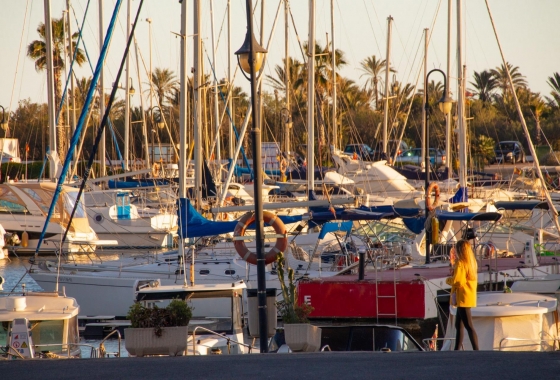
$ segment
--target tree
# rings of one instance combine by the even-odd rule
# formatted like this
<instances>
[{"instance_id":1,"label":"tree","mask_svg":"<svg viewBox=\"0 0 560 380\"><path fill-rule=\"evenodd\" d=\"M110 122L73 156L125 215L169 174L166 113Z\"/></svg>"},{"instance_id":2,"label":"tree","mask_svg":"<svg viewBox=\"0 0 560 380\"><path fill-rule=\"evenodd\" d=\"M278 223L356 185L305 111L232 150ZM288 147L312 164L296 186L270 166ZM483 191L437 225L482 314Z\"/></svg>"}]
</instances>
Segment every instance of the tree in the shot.
<instances>
[{"instance_id":1,"label":"tree","mask_svg":"<svg viewBox=\"0 0 560 380\"><path fill-rule=\"evenodd\" d=\"M471 85L474 86L474 93L479 97L477 98L485 103L491 101L492 93L496 88L498 86L498 82L494 76L490 71L485 70L479 73L474 71L474 82L470 82Z\"/></svg>"},{"instance_id":2,"label":"tree","mask_svg":"<svg viewBox=\"0 0 560 380\"><path fill-rule=\"evenodd\" d=\"M52 42L53 64L53 71L55 90L55 107L57 114L61 113L60 105L62 94L62 82L61 77L65 64L64 56L69 53L69 46L65 46L64 20L64 16L59 19L52 19ZM41 39L33 41L27 46L27 56L35 61L35 67L37 71L45 70L47 65L47 49L44 22L38 25L37 31ZM64 117L60 116L58 119L57 131L58 139L58 155L63 161L67 151L67 145L66 132L64 126ZM76 60L76 64L81 66L86 60L85 56L82 50L77 47L77 39L79 34L77 32L72 35L72 51L75 52Z\"/></svg>"},{"instance_id":3,"label":"tree","mask_svg":"<svg viewBox=\"0 0 560 380\"><path fill-rule=\"evenodd\" d=\"M558 108L560 108L560 75L557 71L552 76L548 78L548 82L547 82L552 89L550 93L552 97L553 98L547 98L547 99L552 105L555 101L557 109Z\"/></svg>"},{"instance_id":4,"label":"tree","mask_svg":"<svg viewBox=\"0 0 560 380\"><path fill-rule=\"evenodd\" d=\"M495 68L490 71L492 75L493 75L497 82L497 86L501 89L502 96L505 100L510 92L509 81L506 68L503 64L500 66ZM524 76L519 72L519 66L514 66L507 62L507 66L515 89L522 87L527 87L527 83Z\"/></svg>"},{"instance_id":5,"label":"tree","mask_svg":"<svg viewBox=\"0 0 560 380\"><path fill-rule=\"evenodd\" d=\"M172 70L166 69L156 68L154 72L152 72L152 84L154 88L154 91L157 97L159 106L163 106L166 101L172 102L174 97L175 90L177 89L178 83ZM150 92L150 89L146 90Z\"/></svg>"},{"instance_id":6,"label":"tree","mask_svg":"<svg viewBox=\"0 0 560 380\"><path fill-rule=\"evenodd\" d=\"M377 111L379 108L379 91L378 87L381 76L385 71L386 67L386 60L378 60L375 55L373 55L363 60L360 64L364 73L359 77L366 76L367 79L365 85L366 89L368 86L373 92L375 107ZM390 72L396 72L396 69L390 68Z\"/></svg>"}]
</instances>

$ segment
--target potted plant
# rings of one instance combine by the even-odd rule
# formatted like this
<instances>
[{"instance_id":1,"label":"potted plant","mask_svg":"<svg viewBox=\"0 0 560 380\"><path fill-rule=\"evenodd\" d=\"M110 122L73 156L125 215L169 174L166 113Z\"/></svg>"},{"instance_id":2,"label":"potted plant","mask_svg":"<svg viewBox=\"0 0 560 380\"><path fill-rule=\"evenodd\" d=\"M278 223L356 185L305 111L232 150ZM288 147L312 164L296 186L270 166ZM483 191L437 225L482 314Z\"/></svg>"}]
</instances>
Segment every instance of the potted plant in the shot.
<instances>
[{"instance_id":1,"label":"potted plant","mask_svg":"<svg viewBox=\"0 0 560 380\"><path fill-rule=\"evenodd\" d=\"M280 312L284 326L284 333L286 342L292 351L314 352L320 348L321 338L321 329L310 324L308 317L313 310L312 306L306 303L298 304L297 295L297 288L294 282L294 272L292 268L288 268L287 285L285 275L285 258L281 251L277 257L277 271L283 296L283 300L278 303L278 308Z\"/></svg>"},{"instance_id":2,"label":"potted plant","mask_svg":"<svg viewBox=\"0 0 560 380\"><path fill-rule=\"evenodd\" d=\"M127 317L131 322L131 328L125 329L125 346L128 352L132 355L138 356L151 355L169 355L173 356L182 355L187 348L188 332L188 326L189 322L192 317L192 308L184 300L176 299L171 301L167 307L161 309L157 306L147 307L138 302L134 303L130 308Z\"/></svg>"}]
</instances>

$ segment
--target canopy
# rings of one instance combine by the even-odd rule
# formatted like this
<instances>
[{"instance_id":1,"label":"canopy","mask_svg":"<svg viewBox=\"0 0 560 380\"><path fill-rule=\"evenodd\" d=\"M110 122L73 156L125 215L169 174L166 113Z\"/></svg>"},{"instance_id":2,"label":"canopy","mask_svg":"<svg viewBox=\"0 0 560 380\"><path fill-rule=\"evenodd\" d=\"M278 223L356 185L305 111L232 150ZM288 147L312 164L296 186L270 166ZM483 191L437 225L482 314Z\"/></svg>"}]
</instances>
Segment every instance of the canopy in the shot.
<instances>
[{"instance_id":1,"label":"canopy","mask_svg":"<svg viewBox=\"0 0 560 380\"><path fill-rule=\"evenodd\" d=\"M192 237L213 236L233 232L239 221L229 221L221 222L211 221L207 219L195 210L191 204L189 199L185 198L179 198L178 219L179 229L178 227L179 238ZM302 221L303 217L301 214L296 216L279 216L282 221L286 224L296 223ZM254 223L247 228L250 229L254 229ZM186 220L186 224L182 222Z\"/></svg>"},{"instance_id":2,"label":"canopy","mask_svg":"<svg viewBox=\"0 0 560 380\"><path fill-rule=\"evenodd\" d=\"M497 209L510 210L530 210L537 209L548 210L549 206L547 202L541 201L535 201L500 201L493 203Z\"/></svg>"},{"instance_id":3,"label":"canopy","mask_svg":"<svg viewBox=\"0 0 560 380\"><path fill-rule=\"evenodd\" d=\"M327 233L332 232L340 231L349 233L351 231L352 227L352 223L351 221L348 221L344 222L328 222L324 224L322 228L318 238L323 240Z\"/></svg>"},{"instance_id":4,"label":"canopy","mask_svg":"<svg viewBox=\"0 0 560 380\"><path fill-rule=\"evenodd\" d=\"M442 212L440 213L436 213L437 218L441 221L476 221L498 221L502 216L502 214L495 212L473 213L451 212Z\"/></svg>"}]
</instances>

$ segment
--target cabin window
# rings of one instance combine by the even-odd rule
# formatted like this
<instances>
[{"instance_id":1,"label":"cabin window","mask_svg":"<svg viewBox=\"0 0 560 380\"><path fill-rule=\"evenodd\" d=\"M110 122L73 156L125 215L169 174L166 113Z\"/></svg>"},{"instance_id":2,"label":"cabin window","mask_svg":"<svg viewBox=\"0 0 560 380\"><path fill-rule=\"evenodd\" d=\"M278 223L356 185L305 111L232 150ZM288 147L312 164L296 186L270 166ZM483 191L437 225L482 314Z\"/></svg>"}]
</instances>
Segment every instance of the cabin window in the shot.
<instances>
[{"instance_id":1,"label":"cabin window","mask_svg":"<svg viewBox=\"0 0 560 380\"><path fill-rule=\"evenodd\" d=\"M52 195L46 195L43 191L27 188L23 188L22 191L28 196L39 206L43 213L47 214L49 210L51 201L52 199ZM47 201L48 198L48 203Z\"/></svg>"},{"instance_id":2,"label":"cabin window","mask_svg":"<svg viewBox=\"0 0 560 380\"><path fill-rule=\"evenodd\" d=\"M207 269L203 269L199 271L199 274L202 275L207 275L211 272Z\"/></svg>"},{"instance_id":3,"label":"cabin window","mask_svg":"<svg viewBox=\"0 0 560 380\"><path fill-rule=\"evenodd\" d=\"M64 327L64 320L46 320L44 321L31 321L31 328L33 343L37 348L38 351L62 352L62 348Z\"/></svg>"},{"instance_id":4,"label":"cabin window","mask_svg":"<svg viewBox=\"0 0 560 380\"><path fill-rule=\"evenodd\" d=\"M117 219L127 219L125 220L131 219L130 210L130 198L128 193L117 193L116 198L117 215Z\"/></svg>"},{"instance_id":5,"label":"cabin window","mask_svg":"<svg viewBox=\"0 0 560 380\"><path fill-rule=\"evenodd\" d=\"M231 269L226 269L225 272L226 275L234 275L236 273L235 270Z\"/></svg>"},{"instance_id":6,"label":"cabin window","mask_svg":"<svg viewBox=\"0 0 560 380\"><path fill-rule=\"evenodd\" d=\"M0 213L11 214L24 214L28 213L28 211L26 207L17 203L12 202L1 198L0 203Z\"/></svg>"},{"instance_id":7,"label":"cabin window","mask_svg":"<svg viewBox=\"0 0 560 380\"><path fill-rule=\"evenodd\" d=\"M4 321L6 322L1 322L0 327L0 346L4 347L7 346L7 342L9 329L10 322Z\"/></svg>"}]
</instances>

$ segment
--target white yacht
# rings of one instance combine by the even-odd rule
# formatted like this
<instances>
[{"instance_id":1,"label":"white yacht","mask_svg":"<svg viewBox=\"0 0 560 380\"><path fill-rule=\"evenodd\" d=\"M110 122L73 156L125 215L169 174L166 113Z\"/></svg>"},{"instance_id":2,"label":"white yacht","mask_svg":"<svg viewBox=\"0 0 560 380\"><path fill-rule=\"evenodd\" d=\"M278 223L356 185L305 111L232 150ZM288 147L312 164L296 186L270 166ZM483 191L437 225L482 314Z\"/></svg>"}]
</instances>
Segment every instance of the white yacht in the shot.
<instances>
[{"instance_id":1,"label":"white yacht","mask_svg":"<svg viewBox=\"0 0 560 380\"><path fill-rule=\"evenodd\" d=\"M19 255L31 254L35 252L56 187L56 183L48 182L36 182L30 183L18 182L0 184L0 223L6 232L5 243L5 248ZM98 238L88 221L84 204L80 201L70 225L66 241L62 247L60 243L65 231L77 198L78 190L64 185L53 214L47 227L45 237L40 249L41 253L55 253L61 250L68 252L94 251L96 244L104 244Z\"/></svg>"}]
</instances>

